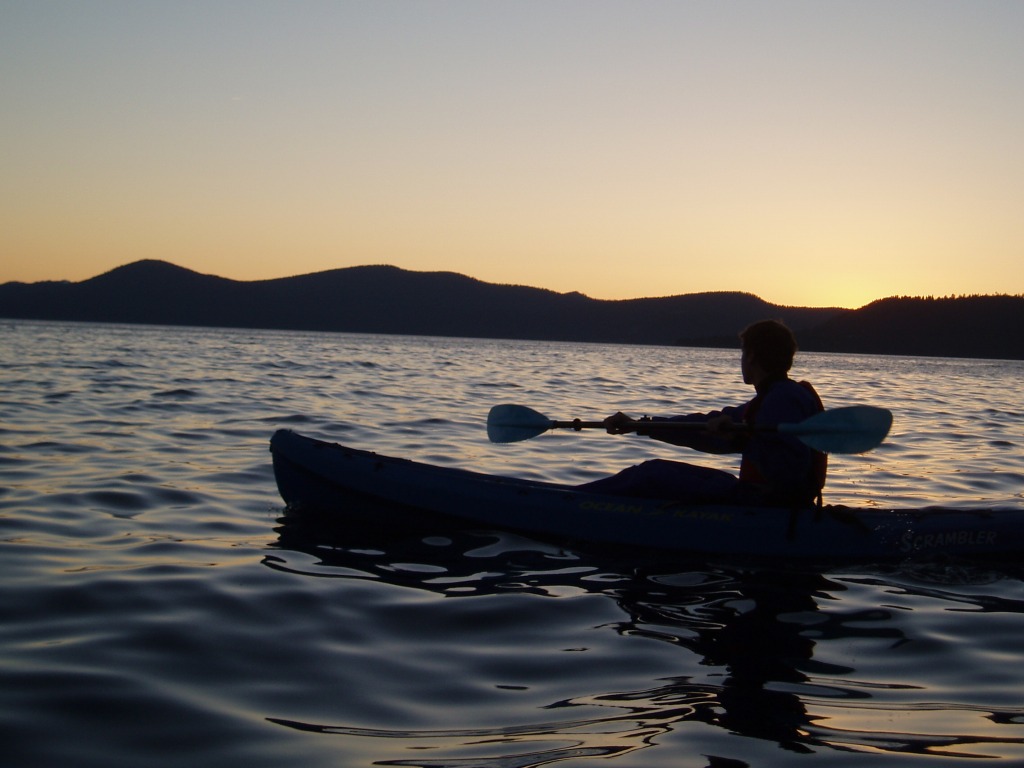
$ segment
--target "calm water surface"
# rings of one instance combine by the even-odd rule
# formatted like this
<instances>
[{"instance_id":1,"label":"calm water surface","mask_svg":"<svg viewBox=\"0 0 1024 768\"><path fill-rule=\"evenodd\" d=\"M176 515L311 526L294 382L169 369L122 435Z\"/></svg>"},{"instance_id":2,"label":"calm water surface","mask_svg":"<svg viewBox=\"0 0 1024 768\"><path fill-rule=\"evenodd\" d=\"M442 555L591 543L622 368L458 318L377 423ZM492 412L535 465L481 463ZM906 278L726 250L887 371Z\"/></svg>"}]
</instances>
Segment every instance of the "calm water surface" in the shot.
<instances>
[{"instance_id":1,"label":"calm water surface","mask_svg":"<svg viewBox=\"0 0 1024 768\"><path fill-rule=\"evenodd\" d=\"M575 484L654 455L696 457L651 441L598 434L550 434L526 443L490 445L483 430L487 409L498 402L526 403L556 418L599 418L619 408L639 415L704 409L745 400L735 351L46 323L5 323L0 331L0 764L14 766L389 766L524 768L543 765L594 766L967 765L986 758L1024 765L1024 568L966 563L912 563L814 571L560 547L500 532L427 524L419 531L359 528L286 514L274 484L266 441L279 426L391 455ZM1013 362L802 354L795 373L814 382L829 406L865 403L890 407L897 419L886 445L864 457L834 457L827 500L858 505L1024 507L1024 364ZM730 457L699 457L731 469Z\"/></svg>"}]
</instances>

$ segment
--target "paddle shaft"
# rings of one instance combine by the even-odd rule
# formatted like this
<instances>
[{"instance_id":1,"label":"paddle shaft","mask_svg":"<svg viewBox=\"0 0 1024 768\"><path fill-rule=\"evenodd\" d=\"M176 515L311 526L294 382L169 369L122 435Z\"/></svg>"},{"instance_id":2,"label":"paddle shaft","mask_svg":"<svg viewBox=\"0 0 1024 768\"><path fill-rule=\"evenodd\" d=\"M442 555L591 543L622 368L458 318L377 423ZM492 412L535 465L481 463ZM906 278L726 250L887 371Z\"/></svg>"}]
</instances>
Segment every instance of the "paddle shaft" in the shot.
<instances>
[{"instance_id":1,"label":"paddle shaft","mask_svg":"<svg viewBox=\"0 0 1024 768\"><path fill-rule=\"evenodd\" d=\"M619 424L633 431L643 428L664 429L686 431L710 431L708 422L697 422L638 420L629 420ZM585 429L602 429L607 427L604 421L585 421L578 419L573 420L551 421L549 429L571 429L577 431ZM733 431L779 431L775 425L749 425L744 423L732 422L720 430L724 432Z\"/></svg>"},{"instance_id":2,"label":"paddle shaft","mask_svg":"<svg viewBox=\"0 0 1024 768\"><path fill-rule=\"evenodd\" d=\"M618 432L643 430L644 433L685 430L694 431L717 431L776 432L794 436L810 447L826 453L862 453L877 447L887 435L892 423L892 414L887 409L863 405L844 407L818 413L799 422L771 425L732 423L710 427L707 422L660 420L616 420L614 426ZM532 438L552 429L570 429L576 431L607 428L605 421L563 420L552 420L531 408L513 404L495 405L489 413L487 427L490 440L499 443L515 442Z\"/></svg>"},{"instance_id":3,"label":"paddle shaft","mask_svg":"<svg viewBox=\"0 0 1024 768\"><path fill-rule=\"evenodd\" d=\"M605 428L604 421L583 421L578 419L567 421L551 421L551 429L572 429L578 431L584 429Z\"/></svg>"}]
</instances>

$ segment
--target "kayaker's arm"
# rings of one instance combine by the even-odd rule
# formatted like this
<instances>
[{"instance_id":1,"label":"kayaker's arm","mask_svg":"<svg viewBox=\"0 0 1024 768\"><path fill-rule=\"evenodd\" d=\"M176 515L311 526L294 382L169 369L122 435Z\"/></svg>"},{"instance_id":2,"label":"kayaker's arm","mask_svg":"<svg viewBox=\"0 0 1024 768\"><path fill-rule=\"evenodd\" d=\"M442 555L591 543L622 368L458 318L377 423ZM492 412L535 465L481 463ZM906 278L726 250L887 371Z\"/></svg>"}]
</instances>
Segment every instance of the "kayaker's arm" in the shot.
<instances>
[{"instance_id":1,"label":"kayaker's arm","mask_svg":"<svg viewBox=\"0 0 1024 768\"><path fill-rule=\"evenodd\" d=\"M722 410L709 413L698 413L673 417L643 417L637 420L620 411L602 421L609 434L628 434L633 433L675 445L687 447L704 452L717 454L741 452L748 436L744 431L735 430L736 418L741 409L729 407ZM704 424L707 429L698 431L671 429L659 429L659 424L686 423Z\"/></svg>"}]
</instances>

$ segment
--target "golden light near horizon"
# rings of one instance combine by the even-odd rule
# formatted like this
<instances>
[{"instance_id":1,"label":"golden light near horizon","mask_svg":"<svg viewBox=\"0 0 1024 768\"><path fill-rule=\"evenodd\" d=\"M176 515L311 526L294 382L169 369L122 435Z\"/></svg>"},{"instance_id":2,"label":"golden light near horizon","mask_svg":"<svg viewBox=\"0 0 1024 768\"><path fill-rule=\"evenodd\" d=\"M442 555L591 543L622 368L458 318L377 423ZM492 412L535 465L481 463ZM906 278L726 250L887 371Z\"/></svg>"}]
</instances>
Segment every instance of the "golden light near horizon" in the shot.
<instances>
[{"instance_id":1,"label":"golden light near horizon","mask_svg":"<svg viewBox=\"0 0 1024 768\"><path fill-rule=\"evenodd\" d=\"M747 291L777 304L856 307L886 296L1024 292L1024 229L1018 212L1024 197L1024 91L1024 52L1014 31L1024 27L1024 4L936 7L926 2L848 6L786 1L736 15L717 5L597 2L451 4L440 6L332 3L290 14L285 4L139 7L124 1L89 9L73 3L8 5L0 9L0 41L12 65L5 71L5 172L0 180L0 281L82 280L136 259L156 258L237 280L263 279L383 262L414 270L460 272L488 282L516 283L613 299L725 290Z\"/></svg>"}]
</instances>

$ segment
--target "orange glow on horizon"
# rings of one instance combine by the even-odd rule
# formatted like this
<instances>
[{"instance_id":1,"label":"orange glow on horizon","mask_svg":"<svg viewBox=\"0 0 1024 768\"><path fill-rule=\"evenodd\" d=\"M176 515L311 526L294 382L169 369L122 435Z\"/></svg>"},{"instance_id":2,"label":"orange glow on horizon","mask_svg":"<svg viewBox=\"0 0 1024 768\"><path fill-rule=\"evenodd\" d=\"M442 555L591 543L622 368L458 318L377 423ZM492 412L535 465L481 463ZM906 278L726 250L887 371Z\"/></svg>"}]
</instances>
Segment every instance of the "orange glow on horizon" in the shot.
<instances>
[{"instance_id":1,"label":"orange glow on horizon","mask_svg":"<svg viewBox=\"0 0 1024 768\"><path fill-rule=\"evenodd\" d=\"M58 15L31 4L5 14L0 40L8 60L4 173L0 179L0 281L83 280L139 259L158 259L236 280L266 279L367 264L390 264L410 270L458 272L481 280L621 299L716 291L745 291L777 305L855 308L890 295L1024 294L1024 233L1018 212L1024 196L1024 92L1018 86L1024 67L1024 4L935 9L910 1L901 13L826 4L734 14L715 5L636 3L626 7L566 4L525 10L514 4L480 5L455 1L441 8L405 7L401 26L377 4L318 5L300 19L272 6L252 10L242 31L226 6L206 10L199 26L191 6L150 6L130 16L66 3Z\"/></svg>"}]
</instances>

